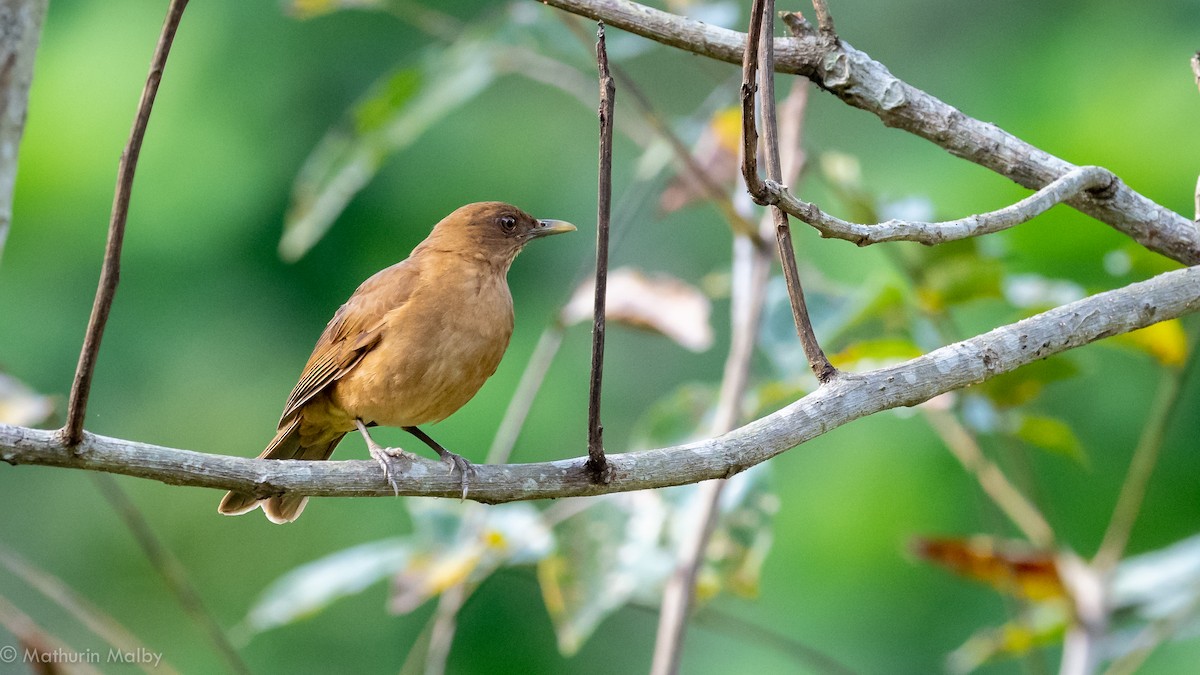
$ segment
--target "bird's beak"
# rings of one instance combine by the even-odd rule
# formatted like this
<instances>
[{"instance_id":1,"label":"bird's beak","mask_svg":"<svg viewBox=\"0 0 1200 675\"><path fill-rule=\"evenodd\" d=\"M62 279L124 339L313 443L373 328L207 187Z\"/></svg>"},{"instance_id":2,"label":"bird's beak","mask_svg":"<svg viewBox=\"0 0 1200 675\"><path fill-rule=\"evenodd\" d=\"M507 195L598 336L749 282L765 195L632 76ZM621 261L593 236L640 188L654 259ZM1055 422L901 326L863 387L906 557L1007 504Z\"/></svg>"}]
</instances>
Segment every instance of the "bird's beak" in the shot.
<instances>
[{"instance_id":1,"label":"bird's beak","mask_svg":"<svg viewBox=\"0 0 1200 675\"><path fill-rule=\"evenodd\" d=\"M528 237L531 239L562 233L574 231L578 228L572 224L565 221L549 219L539 220L536 227L528 232Z\"/></svg>"}]
</instances>

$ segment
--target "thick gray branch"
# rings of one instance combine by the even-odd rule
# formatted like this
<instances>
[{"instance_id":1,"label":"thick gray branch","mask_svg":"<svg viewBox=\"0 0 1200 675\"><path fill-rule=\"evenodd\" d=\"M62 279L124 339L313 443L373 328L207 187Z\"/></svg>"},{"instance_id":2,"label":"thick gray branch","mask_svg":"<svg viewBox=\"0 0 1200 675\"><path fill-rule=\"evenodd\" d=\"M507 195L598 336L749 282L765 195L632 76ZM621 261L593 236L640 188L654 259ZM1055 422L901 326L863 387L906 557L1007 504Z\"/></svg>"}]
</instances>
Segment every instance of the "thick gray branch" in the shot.
<instances>
[{"instance_id":1,"label":"thick gray branch","mask_svg":"<svg viewBox=\"0 0 1200 675\"><path fill-rule=\"evenodd\" d=\"M17 155L26 117L29 89L32 78L35 53L46 11L47 0L0 0L0 256L2 256L11 222L13 190L17 171Z\"/></svg>"},{"instance_id":2,"label":"thick gray branch","mask_svg":"<svg viewBox=\"0 0 1200 675\"><path fill-rule=\"evenodd\" d=\"M890 241L913 241L930 245L998 232L1030 220L1060 203L1085 191L1106 190L1118 180L1112 173L1100 167L1086 166L1076 168L1029 196L1009 206L995 211L968 216L957 220L930 223L892 219L878 224L861 224L846 221L826 213L815 205L792 195L784 185L768 180L763 182L763 200L814 227L825 237L847 240L861 246Z\"/></svg>"},{"instance_id":3,"label":"thick gray branch","mask_svg":"<svg viewBox=\"0 0 1200 675\"><path fill-rule=\"evenodd\" d=\"M805 33L800 37L775 39L775 71L803 75L849 104L878 116L885 125L902 129L933 142L953 154L990 169L1030 189L1040 189L1077 167L1037 148L998 127L970 117L942 101L894 77L886 67L841 40L830 40L784 15L787 22ZM549 5L614 26L670 46L731 63L741 63L747 35L640 5L629 0L540 0ZM1194 223L1138 193L1117 180L1102 199L1083 193L1067 201L1069 205L1119 230L1150 249L1189 265L1200 263L1200 233Z\"/></svg>"},{"instance_id":4,"label":"thick gray branch","mask_svg":"<svg viewBox=\"0 0 1200 675\"><path fill-rule=\"evenodd\" d=\"M733 475L848 422L891 408L915 405L940 394L974 384L1029 363L1107 337L1200 310L1200 266L1168 272L1148 280L1088 297L901 363L860 375L843 374L813 393L776 412L719 437L678 446L609 456L612 481L598 485L585 470L586 457L534 464L478 465L469 497L487 503L587 495L677 485ZM374 461L277 461L204 454L87 434L74 451L64 447L55 432L0 425L0 460L12 464L35 464L111 472L177 484L255 492L262 496L291 491L320 496L385 496L393 493ZM417 462L407 480L401 481L401 495L456 497L461 493L461 482L438 462Z\"/></svg>"}]
</instances>

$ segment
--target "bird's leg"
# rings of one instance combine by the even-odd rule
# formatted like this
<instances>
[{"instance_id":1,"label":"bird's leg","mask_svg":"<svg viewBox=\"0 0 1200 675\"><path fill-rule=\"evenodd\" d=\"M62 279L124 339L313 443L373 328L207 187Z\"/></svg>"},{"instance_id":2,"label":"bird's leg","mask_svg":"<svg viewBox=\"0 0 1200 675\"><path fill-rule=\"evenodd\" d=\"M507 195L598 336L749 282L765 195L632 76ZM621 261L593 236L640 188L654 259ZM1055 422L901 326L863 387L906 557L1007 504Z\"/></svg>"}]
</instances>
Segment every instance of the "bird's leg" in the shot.
<instances>
[{"instance_id":1,"label":"bird's leg","mask_svg":"<svg viewBox=\"0 0 1200 675\"><path fill-rule=\"evenodd\" d=\"M457 469L460 473L462 490L462 500L466 498L468 491L468 475L475 475L475 470L472 464L464 458L447 450L416 426L401 427L423 442L429 447L437 452L442 461L449 466L451 474Z\"/></svg>"},{"instance_id":2,"label":"bird's leg","mask_svg":"<svg viewBox=\"0 0 1200 675\"><path fill-rule=\"evenodd\" d=\"M378 445L369 434L366 427L360 419L355 419L355 425L364 437L371 457L377 461L383 469L386 479L398 497L399 485L396 479L397 475L406 473L412 467L412 456L400 448L389 448ZM400 467L395 467L393 463L399 463Z\"/></svg>"}]
</instances>

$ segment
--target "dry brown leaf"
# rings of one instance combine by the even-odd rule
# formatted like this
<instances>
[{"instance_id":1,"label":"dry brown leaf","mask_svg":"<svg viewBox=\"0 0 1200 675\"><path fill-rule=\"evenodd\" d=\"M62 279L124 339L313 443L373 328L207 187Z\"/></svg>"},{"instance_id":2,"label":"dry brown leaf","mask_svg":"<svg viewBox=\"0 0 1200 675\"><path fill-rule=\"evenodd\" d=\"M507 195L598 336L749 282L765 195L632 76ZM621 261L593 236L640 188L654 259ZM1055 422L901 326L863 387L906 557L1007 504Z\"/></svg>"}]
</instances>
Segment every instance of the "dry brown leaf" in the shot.
<instances>
[{"instance_id":1,"label":"dry brown leaf","mask_svg":"<svg viewBox=\"0 0 1200 675\"><path fill-rule=\"evenodd\" d=\"M699 289L676 278L662 274L647 275L635 268L623 267L610 272L607 283L606 306L606 320L662 334L681 346L694 352L705 351L713 344L713 332L710 322L711 302ZM569 326L592 318L594 304L594 280L589 280L578 287L560 315L562 323Z\"/></svg>"}]
</instances>

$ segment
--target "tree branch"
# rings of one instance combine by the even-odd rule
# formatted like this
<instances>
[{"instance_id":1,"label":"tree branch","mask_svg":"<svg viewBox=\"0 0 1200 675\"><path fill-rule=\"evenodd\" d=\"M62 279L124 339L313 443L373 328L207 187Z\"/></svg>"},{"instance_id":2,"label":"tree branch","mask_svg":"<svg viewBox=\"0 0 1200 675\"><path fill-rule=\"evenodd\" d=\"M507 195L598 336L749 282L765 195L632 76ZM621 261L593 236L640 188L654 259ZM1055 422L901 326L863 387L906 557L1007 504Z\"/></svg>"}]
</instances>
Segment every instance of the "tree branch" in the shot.
<instances>
[{"instance_id":1,"label":"tree branch","mask_svg":"<svg viewBox=\"0 0 1200 675\"><path fill-rule=\"evenodd\" d=\"M1001 209L950 221L928 223L893 219L877 224L861 224L849 222L828 214L815 205L791 195L787 188L774 181L766 180L762 189L764 202L775 206L817 229L823 237L843 239L861 246L890 241L911 241L931 245L998 232L1026 222L1059 204L1087 191L1102 191L1108 189L1119 180L1108 170L1093 165L1073 169L1028 197Z\"/></svg>"},{"instance_id":2,"label":"tree branch","mask_svg":"<svg viewBox=\"0 0 1200 675\"><path fill-rule=\"evenodd\" d=\"M611 211L611 186L615 91L615 85L609 69L605 40L604 25L601 21L597 30L597 60L599 75L599 105L598 114L600 125L596 268L595 275L592 353L588 414L588 467L599 482L604 480L607 464L603 445L600 415L601 393L605 340L606 293L608 271L609 227Z\"/></svg>"},{"instance_id":3,"label":"tree branch","mask_svg":"<svg viewBox=\"0 0 1200 675\"><path fill-rule=\"evenodd\" d=\"M188 0L171 0L160 36L152 58L150 68L127 144L120 158L116 188L103 264L100 279L69 398L66 424L60 432L68 447L77 444L82 438L83 426L93 373L105 325L109 315L119 278L120 258L134 175L145 131L174 37Z\"/></svg>"},{"instance_id":4,"label":"tree branch","mask_svg":"<svg viewBox=\"0 0 1200 675\"><path fill-rule=\"evenodd\" d=\"M853 420L898 407L915 405L942 393L974 384L1040 359L1108 337L1200 310L1200 271L1200 267L1176 270L1112 291L1103 292L931 352L911 360L863 374L844 374L829 384L778 411L718 437L677 446L608 456L612 480L604 485L594 482L582 458L530 464L479 465L470 498L485 503L588 495L653 488L728 477ZM110 472L157 480L165 483L250 492L262 498L290 491L316 496L389 496L394 492L372 461L276 461L206 454L87 434L75 449L65 446L56 432L0 424L0 460L12 464L33 464ZM415 464L398 491L405 496L460 497L462 484L439 463L426 459Z\"/></svg>"},{"instance_id":5,"label":"tree branch","mask_svg":"<svg viewBox=\"0 0 1200 675\"><path fill-rule=\"evenodd\" d=\"M773 47L774 1L754 0L749 31L751 36L743 62L743 76L741 88L741 100L743 128L743 175L751 195L758 199L765 194L765 185L757 174L756 159L758 136L755 126L755 83L759 82L765 140L764 151L768 176L774 182L782 181L774 90ZM808 311L798 270L787 212L773 205L770 210L794 323L809 365L819 383L825 384L837 375L837 371L830 363L819 344Z\"/></svg>"},{"instance_id":6,"label":"tree branch","mask_svg":"<svg viewBox=\"0 0 1200 675\"><path fill-rule=\"evenodd\" d=\"M1028 188L1039 189L1078 167L1042 150L991 124L969 117L953 107L893 76L886 67L841 40L827 40L794 14L784 14L784 21L801 33L800 37L775 39L776 71L803 75L848 104L876 115L886 126L900 128L932 142L955 155L999 173ZM732 63L741 63L747 35L641 5L630 0L540 0L549 5L614 26L673 47ZM1200 233L1193 222L1147 198L1118 180L1102 198L1083 192L1065 203L1119 230L1149 249L1188 265L1200 263Z\"/></svg>"}]
</instances>

